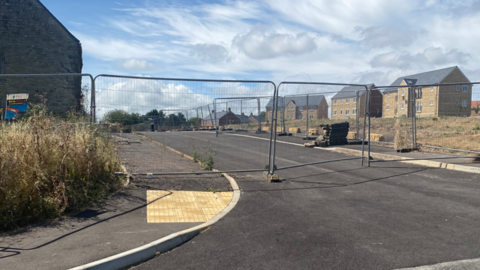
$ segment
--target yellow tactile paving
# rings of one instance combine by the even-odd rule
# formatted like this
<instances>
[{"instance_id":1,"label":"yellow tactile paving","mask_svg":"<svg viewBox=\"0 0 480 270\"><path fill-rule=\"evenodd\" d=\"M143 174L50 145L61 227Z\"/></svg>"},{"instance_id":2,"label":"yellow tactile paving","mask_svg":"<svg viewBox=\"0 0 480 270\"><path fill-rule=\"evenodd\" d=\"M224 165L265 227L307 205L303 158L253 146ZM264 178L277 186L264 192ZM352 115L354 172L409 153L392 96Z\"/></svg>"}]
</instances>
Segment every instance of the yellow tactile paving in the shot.
<instances>
[{"instance_id":1,"label":"yellow tactile paving","mask_svg":"<svg viewBox=\"0 0 480 270\"><path fill-rule=\"evenodd\" d=\"M216 216L219 213L229 204L233 197L233 192L214 192L180 191L148 190L147 193L147 223L165 223L188 222L205 222Z\"/></svg>"}]
</instances>

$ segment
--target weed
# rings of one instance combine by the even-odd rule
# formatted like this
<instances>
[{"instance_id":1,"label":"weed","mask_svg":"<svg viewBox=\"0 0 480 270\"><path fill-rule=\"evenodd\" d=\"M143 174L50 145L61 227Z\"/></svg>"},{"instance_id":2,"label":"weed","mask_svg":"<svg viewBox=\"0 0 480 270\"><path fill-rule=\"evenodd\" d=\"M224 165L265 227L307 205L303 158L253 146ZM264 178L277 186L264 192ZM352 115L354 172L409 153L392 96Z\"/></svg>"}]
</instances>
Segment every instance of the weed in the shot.
<instances>
[{"instance_id":1,"label":"weed","mask_svg":"<svg viewBox=\"0 0 480 270\"><path fill-rule=\"evenodd\" d=\"M438 121L438 118L436 117L434 117L430 120L434 121Z\"/></svg>"},{"instance_id":2,"label":"weed","mask_svg":"<svg viewBox=\"0 0 480 270\"><path fill-rule=\"evenodd\" d=\"M471 129L474 131L480 131L480 126L478 125L477 125L473 128Z\"/></svg>"},{"instance_id":3,"label":"weed","mask_svg":"<svg viewBox=\"0 0 480 270\"><path fill-rule=\"evenodd\" d=\"M65 120L51 116L42 103L31 106L25 118L13 123L0 123L0 230L6 230L52 218L61 217L66 213L80 210L105 197L112 192L121 187L122 179L112 173L120 170L120 161L118 153L108 131L100 126L87 124L89 120L80 115L70 112Z\"/></svg>"},{"instance_id":4,"label":"weed","mask_svg":"<svg viewBox=\"0 0 480 270\"><path fill-rule=\"evenodd\" d=\"M199 155L194 144L192 144L193 161L195 163L197 163L199 159Z\"/></svg>"},{"instance_id":5,"label":"weed","mask_svg":"<svg viewBox=\"0 0 480 270\"><path fill-rule=\"evenodd\" d=\"M204 155L200 157L201 164L201 168L204 170L213 170L215 152L212 150L211 145L210 145L207 151Z\"/></svg>"}]
</instances>

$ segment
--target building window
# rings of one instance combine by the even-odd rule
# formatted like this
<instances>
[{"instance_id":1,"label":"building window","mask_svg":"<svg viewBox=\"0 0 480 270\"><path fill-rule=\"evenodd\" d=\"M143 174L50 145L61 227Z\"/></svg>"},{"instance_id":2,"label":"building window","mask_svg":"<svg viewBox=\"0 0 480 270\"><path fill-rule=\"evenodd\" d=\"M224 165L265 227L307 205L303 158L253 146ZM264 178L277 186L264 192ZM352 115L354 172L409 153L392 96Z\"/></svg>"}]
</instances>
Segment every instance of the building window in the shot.
<instances>
[{"instance_id":1,"label":"building window","mask_svg":"<svg viewBox=\"0 0 480 270\"><path fill-rule=\"evenodd\" d=\"M340 104L343 104L343 99L340 99Z\"/></svg>"},{"instance_id":2,"label":"building window","mask_svg":"<svg viewBox=\"0 0 480 270\"><path fill-rule=\"evenodd\" d=\"M280 116L280 120L283 120L283 116Z\"/></svg>"},{"instance_id":3,"label":"building window","mask_svg":"<svg viewBox=\"0 0 480 270\"><path fill-rule=\"evenodd\" d=\"M314 106L310 106L310 111L313 111L314 110Z\"/></svg>"},{"instance_id":4,"label":"building window","mask_svg":"<svg viewBox=\"0 0 480 270\"><path fill-rule=\"evenodd\" d=\"M337 111L335 109L333 113L334 115L335 117L337 115Z\"/></svg>"},{"instance_id":5,"label":"building window","mask_svg":"<svg viewBox=\"0 0 480 270\"><path fill-rule=\"evenodd\" d=\"M405 88L402 88L401 91L401 95L404 96L405 94Z\"/></svg>"},{"instance_id":6,"label":"building window","mask_svg":"<svg viewBox=\"0 0 480 270\"><path fill-rule=\"evenodd\" d=\"M340 110L340 115L342 115L342 110Z\"/></svg>"},{"instance_id":7,"label":"building window","mask_svg":"<svg viewBox=\"0 0 480 270\"><path fill-rule=\"evenodd\" d=\"M356 115L356 109L353 109L353 115Z\"/></svg>"},{"instance_id":8,"label":"building window","mask_svg":"<svg viewBox=\"0 0 480 270\"><path fill-rule=\"evenodd\" d=\"M468 86L464 85L462 91L464 92L468 92Z\"/></svg>"},{"instance_id":9,"label":"building window","mask_svg":"<svg viewBox=\"0 0 480 270\"><path fill-rule=\"evenodd\" d=\"M401 109L404 109L404 104L405 103L401 102Z\"/></svg>"},{"instance_id":10,"label":"building window","mask_svg":"<svg viewBox=\"0 0 480 270\"><path fill-rule=\"evenodd\" d=\"M303 111L303 107L299 107L299 111Z\"/></svg>"},{"instance_id":11,"label":"building window","mask_svg":"<svg viewBox=\"0 0 480 270\"><path fill-rule=\"evenodd\" d=\"M350 98L346 98L346 104L349 104L350 100Z\"/></svg>"},{"instance_id":12,"label":"building window","mask_svg":"<svg viewBox=\"0 0 480 270\"><path fill-rule=\"evenodd\" d=\"M287 115L287 119L290 119L290 117L291 116Z\"/></svg>"},{"instance_id":13,"label":"building window","mask_svg":"<svg viewBox=\"0 0 480 270\"><path fill-rule=\"evenodd\" d=\"M354 97L353 99L353 103L356 103L357 99L357 97Z\"/></svg>"},{"instance_id":14,"label":"building window","mask_svg":"<svg viewBox=\"0 0 480 270\"><path fill-rule=\"evenodd\" d=\"M460 91L460 86L458 84L456 87L456 91Z\"/></svg>"},{"instance_id":15,"label":"building window","mask_svg":"<svg viewBox=\"0 0 480 270\"><path fill-rule=\"evenodd\" d=\"M416 88L415 90L415 94L416 98L421 98L422 96L422 88Z\"/></svg>"},{"instance_id":16,"label":"building window","mask_svg":"<svg viewBox=\"0 0 480 270\"><path fill-rule=\"evenodd\" d=\"M310 119L313 119L313 115L310 115Z\"/></svg>"},{"instance_id":17,"label":"building window","mask_svg":"<svg viewBox=\"0 0 480 270\"><path fill-rule=\"evenodd\" d=\"M349 115L349 109L346 109L345 113L346 111L346 115Z\"/></svg>"},{"instance_id":18,"label":"building window","mask_svg":"<svg viewBox=\"0 0 480 270\"><path fill-rule=\"evenodd\" d=\"M298 119L301 120L302 120L303 116L304 115L299 115Z\"/></svg>"},{"instance_id":19,"label":"building window","mask_svg":"<svg viewBox=\"0 0 480 270\"><path fill-rule=\"evenodd\" d=\"M430 88L430 91L434 91L434 87L432 85Z\"/></svg>"},{"instance_id":20,"label":"building window","mask_svg":"<svg viewBox=\"0 0 480 270\"><path fill-rule=\"evenodd\" d=\"M416 106L416 110L417 112L421 112L422 110L421 101L417 101Z\"/></svg>"},{"instance_id":21,"label":"building window","mask_svg":"<svg viewBox=\"0 0 480 270\"><path fill-rule=\"evenodd\" d=\"M387 98L391 97L390 96L390 93L387 93Z\"/></svg>"},{"instance_id":22,"label":"building window","mask_svg":"<svg viewBox=\"0 0 480 270\"><path fill-rule=\"evenodd\" d=\"M387 105L386 108L386 110L389 110L389 105Z\"/></svg>"},{"instance_id":23,"label":"building window","mask_svg":"<svg viewBox=\"0 0 480 270\"><path fill-rule=\"evenodd\" d=\"M462 100L462 107L467 107L467 100Z\"/></svg>"},{"instance_id":24,"label":"building window","mask_svg":"<svg viewBox=\"0 0 480 270\"><path fill-rule=\"evenodd\" d=\"M334 105L337 105L337 100L336 99L332 100L334 101Z\"/></svg>"},{"instance_id":25,"label":"building window","mask_svg":"<svg viewBox=\"0 0 480 270\"><path fill-rule=\"evenodd\" d=\"M457 107L459 104L459 100L457 98L456 103Z\"/></svg>"},{"instance_id":26,"label":"building window","mask_svg":"<svg viewBox=\"0 0 480 270\"><path fill-rule=\"evenodd\" d=\"M431 99L430 102L430 106L433 106L433 99Z\"/></svg>"}]
</instances>

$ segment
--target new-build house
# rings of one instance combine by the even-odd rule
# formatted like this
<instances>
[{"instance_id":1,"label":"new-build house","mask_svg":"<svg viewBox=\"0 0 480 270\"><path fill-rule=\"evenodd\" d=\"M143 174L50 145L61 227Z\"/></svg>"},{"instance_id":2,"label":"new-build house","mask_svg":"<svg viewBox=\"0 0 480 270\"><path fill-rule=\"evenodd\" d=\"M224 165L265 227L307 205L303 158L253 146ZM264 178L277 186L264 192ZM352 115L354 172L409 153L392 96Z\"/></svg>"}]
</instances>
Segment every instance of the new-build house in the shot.
<instances>
[{"instance_id":1,"label":"new-build house","mask_svg":"<svg viewBox=\"0 0 480 270\"><path fill-rule=\"evenodd\" d=\"M365 111L365 105L366 91L365 87L355 86L347 86L340 90L336 95L332 97L331 102L331 119L346 119L353 118L357 116L357 114L364 115ZM371 89L376 85L372 84L368 84L367 86L370 91L371 95L371 101L370 108L372 117L382 117L382 95L379 90L375 89Z\"/></svg>"},{"instance_id":2,"label":"new-build house","mask_svg":"<svg viewBox=\"0 0 480 270\"><path fill-rule=\"evenodd\" d=\"M257 116L252 114L254 113L251 113L249 117L249 121L250 119L251 123L258 124L260 121L260 123L265 122L265 116Z\"/></svg>"},{"instance_id":3,"label":"new-build house","mask_svg":"<svg viewBox=\"0 0 480 270\"><path fill-rule=\"evenodd\" d=\"M216 112L210 114L203 118L201 124L203 127L207 127L222 126L227 125L240 124L241 120L233 113L232 113L230 108L228 108L228 111ZM216 118L216 123L215 121Z\"/></svg>"},{"instance_id":4,"label":"new-build house","mask_svg":"<svg viewBox=\"0 0 480 270\"><path fill-rule=\"evenodd\" d=\"M320 119L328 119L328 104L324 95L308 95L308 99L306 95L305 96L285 97L279 97L278 104L278 120L283 120L284 116L286 120L296 120L309 119L313 120ZM271 99L266 106L266 117L267 121L272 121L273 99Z\"/></svg>"},{"instance_id":5,"label":"new-build house","mask_svg":"<svg viewBox=\"0 0 480 270\"><path fill-rule=\"evenodd\" d=\"M438 84L465 83L469 83L469 80L457 66L446 68L417 74L400 77L390 85L396 88L389 88L383 92L383 116L387 118L398 117L410 117L412 113L411 106L415 107L415 115L419 117L458 116L470 116L472 111L471 107L472 85L456 85L438 86ZM412 105L412 95L409 88L413 88L413 94L415 98L415 104ZM415 85L423 85L418 87Z\"/></svg>"}]
</instances>

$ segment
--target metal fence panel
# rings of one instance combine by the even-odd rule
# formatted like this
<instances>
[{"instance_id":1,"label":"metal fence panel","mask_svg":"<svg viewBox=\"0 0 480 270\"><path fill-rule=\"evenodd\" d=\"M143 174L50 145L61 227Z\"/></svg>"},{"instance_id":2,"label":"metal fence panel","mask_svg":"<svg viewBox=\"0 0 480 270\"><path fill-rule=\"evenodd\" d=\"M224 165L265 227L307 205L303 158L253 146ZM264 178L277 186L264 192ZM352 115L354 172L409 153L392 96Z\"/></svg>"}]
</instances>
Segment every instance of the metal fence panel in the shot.
<instances>
[{"instance_id":1,"label":"metal fence panel","mask_svg":"<svg viewBox=\"0 0 480 270\"><path fill-rule=\"evenodd\" d=\"M263 171L269 163L270 139L268 135L261 138L253 136L256 130L251 124L240 120L249 116L260 116L264 103L274 98L276 89L275 84L268 81L201 80L121 76L111 75L100 75L95 79L96 91L96 114L99 122L122 123L115 132L139 132L163 146L162 151L177 151L180 155L193 157L204 161L211 157L215 165L227 171ZM151 173L164 174L207 173L200 169L196 171L186 171L181 167L167 167L161 164L166 163L169 156L166 152L164 159L156 167L156 171ZM261 162L251 160L252 155L258 158ZM239 148L245 149L241 152L234 151ZM114 136L122 136L122 133L118 133ZM259 101L261 106L260 111L258 106ZM265 119L261 124L266 125ZM216 137L216 128L219 132ZM246 162L235 162L239 160ZM154 132L151 131L153 125Z\"/></svg>"},{"instance_id":2,"label":"metal fence panel","mask_svg":"<svg viewBox=\"0 0 480 270\"><path fill-rule=\"evenodd\" d=\"M324 135L318 125L325 124L329 124L341 122L349 122L349 130L351 138L359 140L365 138L366 116L368 116L370 105L368 102L370 91L367 85L304 82L283 82L278 85L276 108L274 113L277 126L273 128L276 132L273 139L275 147L273 152L274 164L279 170L293 167L275 159L276 155L288 158L290 156L295 154L290 151L281 143L277 143L277 140L294 141L297 143L302 143L306 142L301 138L313 140L315 137ZM333 162L333 160L322 160L320 156L318 161L308 161L295 167L312 165L322 163ZM273 174L275 168L271 168L270 173ZM352 159L364 159L362 158L347 158L347 160ZM293 134L299 130L301 134ZM282 135L281 139L276 137ZM293 136L289 136L291 132Z\"/></svg>"}]
</instances>

